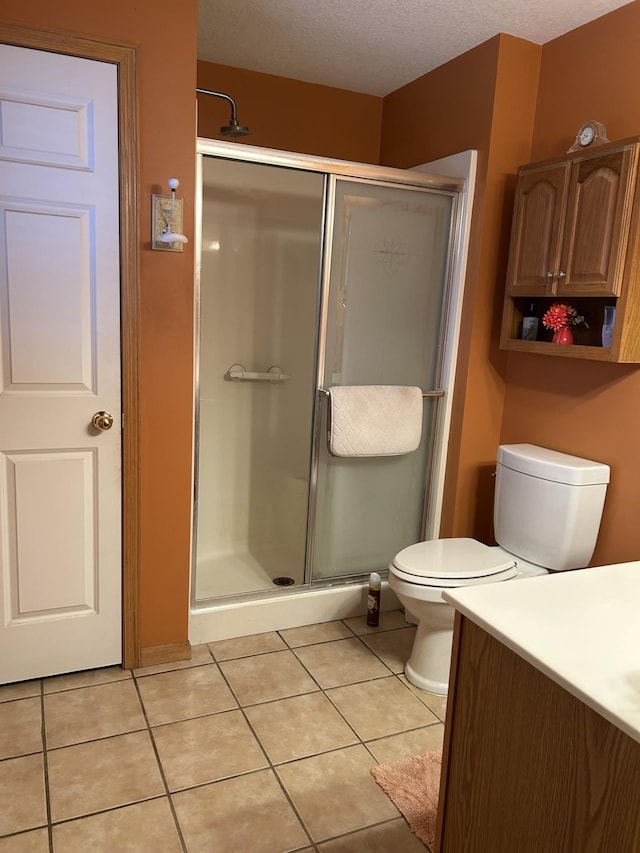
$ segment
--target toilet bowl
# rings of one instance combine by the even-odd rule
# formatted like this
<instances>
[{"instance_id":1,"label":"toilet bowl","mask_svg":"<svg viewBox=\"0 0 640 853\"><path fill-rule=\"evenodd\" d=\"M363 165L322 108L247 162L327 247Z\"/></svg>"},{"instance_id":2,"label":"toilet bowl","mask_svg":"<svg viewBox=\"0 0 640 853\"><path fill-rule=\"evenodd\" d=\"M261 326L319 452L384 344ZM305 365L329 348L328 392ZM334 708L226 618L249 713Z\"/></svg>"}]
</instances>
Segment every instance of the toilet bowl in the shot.
<instances>
[{"instance_id":1,"label":"toilet bowl","mask_svg":"<svg viewBox=\"0 0 640 853\"><path fill-rule=\"evenodd\" d=\"M443 695L447 694L453 633L454 609L442 599L442 592L448 588L499 582L549 573L544 568L520 561L499 547L490 547L470 538L425 541L409 546L397 554L389 568L389 584L407 612L411 613L418 623L411 656L405 665L405 675L411 683L428 692Z\"/></svg>"},{"instance_id":2,"label":"toilet bowl","mask_svg":"<svg viewBox=\"0 0 640 853\"><path fill-rule=\"evenodd\" d=\"M608 465L527 444L499 446L494 509L494 531L498 546L487 546L477 540L466 538L439 539L415 543L400 551L389 565L389 584L402 604L418 623L411 656L405 666L405 675L412 684L431 693L446 695L448 688L454 617L454 609L442 599L442 592L452 587L504 582L587 566L592 556L599 528L609 476Z\"/></svg>"}]
</instances>

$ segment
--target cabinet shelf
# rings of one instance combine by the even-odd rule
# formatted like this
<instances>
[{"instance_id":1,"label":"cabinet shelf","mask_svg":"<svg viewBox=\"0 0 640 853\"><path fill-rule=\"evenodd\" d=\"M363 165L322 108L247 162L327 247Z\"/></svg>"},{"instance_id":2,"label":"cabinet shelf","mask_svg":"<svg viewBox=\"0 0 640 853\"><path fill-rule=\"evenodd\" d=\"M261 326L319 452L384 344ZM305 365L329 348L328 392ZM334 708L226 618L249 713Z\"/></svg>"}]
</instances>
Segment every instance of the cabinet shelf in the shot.
<instances>
[{"instance_id":1,"label":"cabinet shelf","mask_svg":"<svg viewBox=\"0 0 640 853\"><path fill-rule=\"evenodd\" d=\"M559 158L521 167L518 173L500 345L505 350L619 363L640 363L640 197L639 184L640 136L565 155ZM549 335L540 322L537 341L522 340L522 319L533 303L539 319L553 302L569 303L584 316L589 326L573 326L574 345L550 344ZM601 347L604 308L614 305L616 313L611 347Z\"/></svg>"},{"instance_id":2,"label":"cabinet shelf","mask_svg":"<svg viewBox=\"0 0 640 853\"><path fill-rule=\"evenodd\" d=\"M508 339L501 348L513 351L526 352L559 357L565 357L587 359L601 361L610 361L610 348L574 344L570 345L561 345L543 341L526 341L519 339Z\"/></svg>"}]
</instances>

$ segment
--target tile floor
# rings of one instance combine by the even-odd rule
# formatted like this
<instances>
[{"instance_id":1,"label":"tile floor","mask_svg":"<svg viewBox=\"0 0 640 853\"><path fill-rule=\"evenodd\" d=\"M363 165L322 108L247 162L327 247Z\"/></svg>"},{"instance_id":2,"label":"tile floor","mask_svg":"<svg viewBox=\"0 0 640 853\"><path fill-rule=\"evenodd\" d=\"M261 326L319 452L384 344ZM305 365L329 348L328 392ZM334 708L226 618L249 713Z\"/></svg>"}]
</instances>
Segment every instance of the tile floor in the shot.
<instances>
[{"instance_id":1,"label":"tile floor","mask_svg":"<svg viewBox=\"0 0 640 853\"><path fill-rule=\"evenodd\" d=\"M380 628L369 629L363 616L194 647L192 661L126 671L116 668L89 671L0 687L0 853L125 853L284 853L290 851L325 853L418 853L426 850L370 775L370 767L441 745L446 700L413 689L401 674L416 631L398 610L382 614Z\"/></svg>"}]
</instances>

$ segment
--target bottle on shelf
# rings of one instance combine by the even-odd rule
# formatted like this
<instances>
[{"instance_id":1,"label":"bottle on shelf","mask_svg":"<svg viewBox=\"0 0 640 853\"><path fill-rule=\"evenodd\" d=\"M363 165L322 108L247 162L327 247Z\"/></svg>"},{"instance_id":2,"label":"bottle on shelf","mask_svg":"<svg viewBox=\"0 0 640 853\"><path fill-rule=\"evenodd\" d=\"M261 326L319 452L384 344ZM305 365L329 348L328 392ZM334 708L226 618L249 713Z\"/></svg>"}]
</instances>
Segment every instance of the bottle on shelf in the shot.
<instances>
[{"instance_id":1,"label":"bottle on shelf","mask_svg":"<svg viewBox=\"0 0 640 853\"><path fill-rule=\"evenodd\" d=\"M531 303L527 314L523 317L522 324L522 340L533 341L537 340L538 329L539 325L539 319L536 313L536 308L535 303Z\"/></svg>"},{"instance_id":2,"label":"bottle on shelf","mask_svg":"<svg viewBox=\"0 0 640 853\"><path fill-rule=\"evenodd\" d=\"M615 306L604 306L604 319L602 329L602 347L611 347L612 342L613 328L614 327L616 310Z\"/></svg>"}]
</instances>

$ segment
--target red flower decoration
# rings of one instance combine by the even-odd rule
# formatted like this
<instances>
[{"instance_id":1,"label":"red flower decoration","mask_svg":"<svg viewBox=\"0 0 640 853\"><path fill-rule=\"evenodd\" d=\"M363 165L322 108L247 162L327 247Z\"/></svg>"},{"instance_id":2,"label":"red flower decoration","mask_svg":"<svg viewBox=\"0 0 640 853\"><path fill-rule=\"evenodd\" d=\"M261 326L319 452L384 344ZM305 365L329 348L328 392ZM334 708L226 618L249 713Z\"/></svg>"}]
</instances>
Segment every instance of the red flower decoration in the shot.
<instances>
[{"instance_id":1,"label":"red flower decoration","mask_svg":"<svg viewBox=\"0 0 640 853\"><path fill-rule=\"evenodd\" d=\"M585 323L583 316L579 315L577 311L574 307L564 303L553 303L543 316L542 321L545 328L557 331L569 326Z\"/></svg>"}]
</instances>

